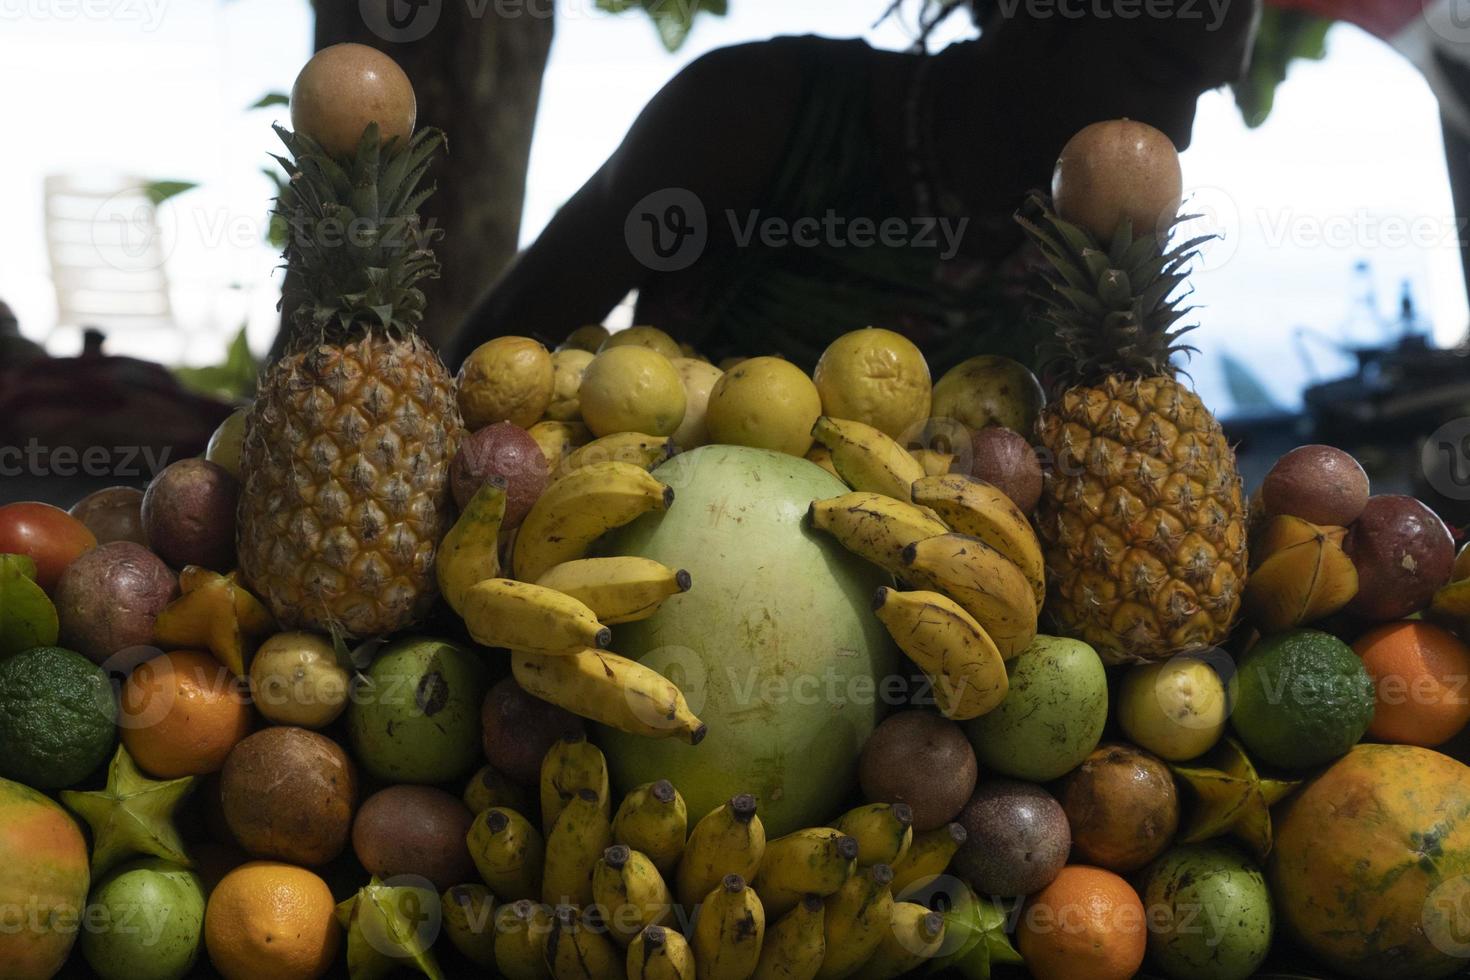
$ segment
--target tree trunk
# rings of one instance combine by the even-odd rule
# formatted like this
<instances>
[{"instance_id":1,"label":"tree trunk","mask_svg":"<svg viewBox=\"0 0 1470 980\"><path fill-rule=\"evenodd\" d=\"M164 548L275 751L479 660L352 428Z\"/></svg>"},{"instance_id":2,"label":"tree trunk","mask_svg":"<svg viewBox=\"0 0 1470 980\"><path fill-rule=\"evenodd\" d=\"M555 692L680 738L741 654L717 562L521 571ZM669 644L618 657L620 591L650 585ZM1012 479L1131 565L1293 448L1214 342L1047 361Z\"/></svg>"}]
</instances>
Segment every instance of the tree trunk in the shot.
<instances>
[{"instance_id":1,"label":"tree trunk","mask_svg":"<svg viewBox=\"0 0 1470 980\"><path fill-rule=\"evenodd\" d=\"M516 254L530 148L543 76L553 32L552 0L510 4L471 0L316 0L315 48L350 40L386 51L402 66L417 91L418 125L440 127L448 136L448 153L430 174L439 188L424 207L424 216L446 232L435 246L442 265L441 278L422 283L428 305L423 334L437 347L453 335L475 301Z\"/></svg>"}]
</instances>

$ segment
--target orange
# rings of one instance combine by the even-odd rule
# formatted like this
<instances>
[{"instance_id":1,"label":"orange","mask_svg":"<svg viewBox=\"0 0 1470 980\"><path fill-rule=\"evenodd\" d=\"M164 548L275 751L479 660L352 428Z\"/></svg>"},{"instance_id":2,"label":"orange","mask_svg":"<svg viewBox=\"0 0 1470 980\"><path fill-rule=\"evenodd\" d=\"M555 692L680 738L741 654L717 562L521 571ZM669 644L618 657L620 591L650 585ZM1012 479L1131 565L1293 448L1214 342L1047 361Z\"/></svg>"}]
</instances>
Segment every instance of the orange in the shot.
<instances>
[{"instance_id":1,"label":"orange","mask_svg":"<svg viewBox=\"0 0 1470 980\"><path fill-rule=\"evenodd\" d=\"M1134 889L1120 876L1102 869L1079 864L1064 867L1054 880L1029 900L1017 928L1017 945L1031 974L1038 980L1114 980L1125 980L1136 974L1145 957L1147 933L1143 904Z\"/></svg>"},{"instance_id":2,"label":"orange","mask_svg":"<svg viewBox=\"0 0 1470 980\"><path fill-rule=\"evenodd\" d=\"M340 942L340 928L335 917L335 904L328 885L314 873L293 865L268 861L255 861L244 864L224 876L211 892L205 914L204 937L210 960L226 980L311 980L330 970Z\"/></svg>"},{"instance_id":3,"label":"orange","mask_svg":"<svg viewBox=\"0 0 1470 980\"><path fill-rule=\"evenodd\" d=\"M193 651L175 651L146 661L134 670L121 690L119 720L122 742L137 764L152 776L167 779L219 771L233 746L251 732L252 714L240 680L211 655Z\"/></svg>"},{"instance_id":4,"label":"orange","mask_svg":"<svg viewBox=\"0 0 1470 980\"><path fill-rule=\"evenodd\" d=\"M1444 629L1422 622L1400 622L1383 625L1362 636L1353 646L1374 682L1376 693L1374 716L1366 734L1378 740L1428 747L1440 745L1453 737L1470 722L1470 647Z\"/></svg>"}]
</instances>

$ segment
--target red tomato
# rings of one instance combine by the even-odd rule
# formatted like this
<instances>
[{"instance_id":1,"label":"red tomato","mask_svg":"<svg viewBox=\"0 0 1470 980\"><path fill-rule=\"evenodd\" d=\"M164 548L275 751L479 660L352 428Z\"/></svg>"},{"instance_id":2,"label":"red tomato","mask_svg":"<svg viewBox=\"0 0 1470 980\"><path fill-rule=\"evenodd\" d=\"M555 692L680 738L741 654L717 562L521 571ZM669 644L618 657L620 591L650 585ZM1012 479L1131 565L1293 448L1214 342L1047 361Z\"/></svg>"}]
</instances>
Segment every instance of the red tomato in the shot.
<instances>
[{"instance_id":1,"label":"red tomato","mask_svg":"<svg viewBox=\"0 0 1470 980\"><path fill-rule=\"evenodd\" d=\"M96 537L84 524L60 508L42 502L20 502L0 506L0 554L25 554L33 560L37 569L37 582L48 593L52 592L63 570L78 556L97 545Z\"/></svg>"}]
</instances>

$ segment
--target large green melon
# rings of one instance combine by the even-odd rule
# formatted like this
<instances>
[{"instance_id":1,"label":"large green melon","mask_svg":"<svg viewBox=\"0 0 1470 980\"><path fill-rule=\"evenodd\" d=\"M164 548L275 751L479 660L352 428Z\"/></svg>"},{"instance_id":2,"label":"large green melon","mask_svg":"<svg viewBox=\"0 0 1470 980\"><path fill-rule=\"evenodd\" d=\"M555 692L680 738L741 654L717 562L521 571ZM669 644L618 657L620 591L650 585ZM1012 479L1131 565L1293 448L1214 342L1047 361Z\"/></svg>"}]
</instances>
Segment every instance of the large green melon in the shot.
<instances>
[{"instance_id":1,"label":"large green melon","mask_svg":"<svg viewBox=\"0 0 1470 980\"><path fill-rule=\"evenodd\" d=\"M657 778L669 778L686 798L691 823L738 792L757 794L762 819L771 837L832 819L854 787L859 750L885 711L882 679L892 674L897 660L891 641L870 609L871 595L887 576L805 524L809 502L847 491L830 473L804 459L758 449L713 444L676 456L653 472L676 491L674 503L666 514L650 514L608 537L602 552L646 556L692 573L692 590L672 598L649 620L614 627L613 649L661 672L679 684L709 732L699 746L603 730L600 741L620 793Z\"/></svg>"}]
</instances>

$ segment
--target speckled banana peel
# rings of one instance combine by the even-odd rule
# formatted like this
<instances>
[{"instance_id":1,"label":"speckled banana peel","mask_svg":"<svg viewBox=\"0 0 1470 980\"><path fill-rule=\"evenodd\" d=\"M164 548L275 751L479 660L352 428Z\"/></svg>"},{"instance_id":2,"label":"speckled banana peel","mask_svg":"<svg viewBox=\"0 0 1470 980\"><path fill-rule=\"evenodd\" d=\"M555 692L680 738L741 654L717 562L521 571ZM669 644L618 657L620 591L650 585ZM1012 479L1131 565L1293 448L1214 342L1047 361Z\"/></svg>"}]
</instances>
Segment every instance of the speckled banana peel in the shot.
<instances>
[{"instance_id":1,"label":"speckled banana peel","mask_svg":"<svg viewBox=\"0 0 1470 980\"><path fill-rule=\"evenodd\" d=\"M806 895L795 907L768 926L759 960L752 980L814 980L825 955L824 917L824 899L815 895Z\"/></svg>"},{"instance_id":2,"label":"speckled banana peel","mask_svg":"<svg viewBox=\"0 0 1470 980\"><path fill-rule=\"evenodd\" d=\"M442 541L435 556L435 571L440 592L456 614L463 616L463 601L466 591L476 583L500 575L498 544L506 507L506 480L497 476L487 480L473 496Z\"/></svg>"},{"instance_id":3,"label":"speckled banana peel","mask_svg":"<svg viewBox=\"0 0 1470 980\"><path fill-rule=\"evenodd\" d=\"M931 590L901 591L882 586L874 592L873 611L901 649L930 680L936 705L945 716L955 720L968 720L992 711L1004 700L1009 684L1003 656L984 628L952 598Z\"/></svg>"},{"instance_id":4,"label":"speckled banana peel","mask_svg":"<svg viewBox=\"0 0 1470 980\"><path fill-rule=\"evenodd\" d=\"M541 892L543 901L549 905L572 905L583 907L593 903L592 871L601 855L611 844L611 826L602 803L594 791L583 789L563 809L546 840Z\"/></svg>"},{"instance_id":5,"label":"speckled banana peel","mask_svg":"<svg viewBox=\"0 0 1470 980\"><path fill-rule=\"evenodd\" d=\"M757 798L750 794L738 794L725 803L711 811L698 821L690 833L678 864L675 880L675 892L681 905L692 908L728 874L738 874L747 881L753 880L760 869L767 844L765 830L757 811Z\"/></svg>"},{"instance_id":6,"label":"speckled banana peel","mask_svg":"<svg viewBox=\"0 0 1470 980\"><path fill-rule=\"evenodd\" d=\"M990 483L962 474L944 474L915 480L912 490L914 503L930 507L951 530L983 541L1016 565L1030 585L1038 608L1044 603L1046 591L1045 563L1039 541L1025 513L1001 490Z\"/></svg>"},{"instance_id":7,"label":"speckled banana peel","mask_svg":"<svg viewBox=\"0 0 1470 980\"><path fill-rule=\"evenodd\" d=\"M663 924L672 914L673 898L663 878L647 856L621 844L614 844L606 849L593 868L593 900L608 928L609 934L620 946L627 946L646 926Z\"/></svg>"},{"instance_id":8,"label":"speckled banana peel","mask_svg":"<svg viewBox=\"0 0 1470 980\"><path fill-rule=\"evenodd\" d=\"M699 980L749 980L758 963L765 933L765 913L760 899L742 876L729 873L700 903L695 919L692 944Z\"/></svg>"},{"instance_id":9,"label":"speckled banana peel","mask_svg":"<svg viewBox=\"0 0 1470 980\"><path fill-rule=\"evenodd\" d=\"M584 423L572 421L542 420L532 425L527 432L540 448L547 463L549 472L554 472L559 466L562 460L576 448L586 444L594 438Z\"/></svg>"},{"instance_id":10,"label":"speckled banana peel","mask_svg":"<svg viewBox=\"0 0 1470 980\"><path fill-rule=\"evenodd\" d=\"M834 827L857 840L859 847L857 863L860 868L879 863L892 865L902 857L910 847L913 836L912 824L913 816L911 807L904 803L879 802L860 806L846 812L834 823Z\"/></svg>"},{"instance_id":11,"label":"speckled banana peel","mask_svg":"<svg viewBox=\"0 0 1470 980\"><path fill-rule=\"evenodd\" d=\"M875 492L906 501L911 500L911 484L925 475L924 467L900 444L880 430L859 421L835 418L823 415L818 418L811 432L814 439L829 450L832 464L845 483L854 490Z\"/></svg>"},{"instance_id":12,"label":"speckled banana peel","mask_svg":"<svg viewBox=\"0 0 1470 980\"><path fill-rule=\"evenodd\" d=\"M482 646L512 649L548 656L570 653L582 647L605 648L611 641L611 631L586 604L567 594L541 585L496 577L477 582L463 593L461 615L472 638Z\"/></svg>"},{"instance_id":13,"label":"speckled banana peel","mask_svg":"<svg viewBox=\"0 0 1470 980\"><path fill-rule=\"evenodd\" d=\"M549 980L551 972L547 965L545 953L546 940L551 930L551 910L546 906L529 899L520 899L499 909L496 916L494 949L496 970L507 980Z\"/></svg>"},{"instance_id":14,"label":"speckled banana peel","mask_svg":"<svg viewBox=\"0 0 1470 980\"><path fill-rule=\"evenodd\" d=\"M518 683L528 693L589 719L628 733L654 738L676 737L695 745L704 738L708 728L694 715L678 687L662 675L638 663L604 650L583 648L569 655L543 656L515 651L512 655L512 672Z\"/></svg>"},{"instance_id":15,"label":"speckled banana peel","mask_svg":"<svg viewBox=\"0 0 1470 980\"><path fill-rule=\"evenodd\" d=\"M817 975L818 980L840 980L853 974L872 956L889 930L893 901L891 889L892 868L885 864L877 864L856 871L826 902L824 925L826 951Z\"/></svg>"},{"instance_id":16,"label":"speckled banana peel","mask_svg":"<svg viewBox=\"0 0 1470 980\"><path fill-rule=\"evenodd\" d=\"M977 538L952 532L915 542L904 549L901 577L918 588L944 593L959 604L982 626L1004 658L1008 660L1016 656L1030 644L1037 632L1038 609L1031 586L1019 568L1001 553Z\"/></svg>"},{"instance_id":17,"label":"speckled banana peel","mask_svg":"<svg viewBox=\"0 0 1470 980\"><path fill-rule=\"evenodd\" d=\"M481 878L502 903L540 897L545 849L542 835L527 819L516 811L500 807L492 807L477 815L467 835L467 846Z\"/></svg>"},{"instance_id":18,"label":"speckled banana peel","mask_svg":"<svg viewBox=\"0 0 1470 980\"><path fill-rule=\"evenodd\" d=\"M565 735L553 743L543 758L539 781L539 796L543 832L548 834L563 809L581 790L592 790L600 801L604 815L611 814L611 797L607 764L603 752L581 733Z\"/></svg>"},{"instance_id":19,"label":"speckled banana peel","mask_svg":"<svg viewBox=\"0 0 1470 980\"><path fill-rule=\"evenodd\" d=\"M903 570L902 556L905 547L919 540L946 533L950 530L931 510L872 491L853 491L837 497L813 501L809 510L809 520L812 526L833 536L845 549L895 575Z\"/></svg>"},{"instance_id":20,"label":"speckled banana peel","mask_svg":"<svg viewBox=\"0 0 1470 980\"><path fill-rule=\"evenodd\" d=\"M659 780L638 786L625 796L614 816L612 826L614 843L625 845L647 856L666 880L671 882L685 848L688 831L687 803L669 780Z\"/></svg>"},{"instance_id":21,"label":"speckled banana peel","mask_svg":"<svg viewBox=\"0 0 1470 980\"><path fill-rule=\"evenodd\" d=\"M588 464L552 482L532 506L517 533L513 558L514 577L532 583L557 564L584 557L591 544L605 533L651 511L667 509L673 503L674 491L635 464L614 461Z\"/></svg>"},{"instance_id":22,"label":"speckled banana peel","mask_svg":"<svg viewBox=\"0 0 1470 980\"><path fill-rule=\"evenodd\" d=\"M901 899L906 897L909 889L946 872L954 856L967 839L967 832L962 824L952 822L943 826L914 834L911 845L903 856L893 866L894 878L890 888L895 896Z\"/></svg>"},{"instance_id":23,"label":"speckled banana peel","mask_svg":"<svg viewBox=\"0 0 1470 980\"><path fill-rule=\"evenodd\" d=\"M889 926L883 933L877 948L869 958L855 973L849 974L854 980L889 980L909 974L937 955L944 942L945 929L943 917L925 906L907 902L894 902L891 909Z\"/></svg>"},{"instance_id":24,"label":"speckled banana peel","mask_svg":"<svg viewBox=\"0 0 1470 980\"><path fill-rule=\"evenodd\" d=\"M635 432L620 432L594 439L570 451L552 473L553 480L590 465L607 462L623 462L648 470L670 458L677 450L672 438Z\"/></svg>"},{"instance_id":25,"label":"speckled banana peel","mask_svg":"<svg viewBox=\"0 0 1470 980\"><path fill-rule=\"evenodd\" d=\"M679 932L659 926L649 926L637 935L627 949L626 970L628 980L696 980L697 973L693 952L686 939Z\"/></svg>"},{"instance_id":26,"label":"speckled banana peel","mask_svg":"<svg viewBox=\"0 0 1470 980\"><path fill-rule=\"evenodd\" d=\"M832 827L817 827L800 830L768 842L754 883L769 916L781 916L793 908L808 894L826 896L835 893L854 872L859 848L857 840Z\"/></svg>"},{"instance_id":27,"label":"speckled banana peel","mask_svg":"<svg viewBox=\"0 0 1470 980\"><path fill-rule=\"evenodd\" d=\"M475 884L460 884L447 889L441 897L442 921L444 931L453 946L470 961L485 969L494 969L495 911L494 896L486 886Z\"/></svg>"},{"instance_id":28,"label":"speckled banana peel","mask_svg":"<svg viewBox=\"0 0 1470 980\"><path fill-rule=\"evenodd\" d=\"M577 559L554 566L538 579L537 584L571 596L589 608L600 623L610 626L643 620L653 615L668 597L688 591L692 584L691 575L685 570L672 568L652 559L630 556Z\"/></svg>"},{"instance_id":29,"label":"speckled banana peel","mask_svg":"<svg viewBox=\"0 0 1470 980\"><path fill-rule=\"evenodd\" d=\"M624 980L624 953L609 937L591 912L564 903L553 910L550 933L546 936L545 959L553 980Z\"/></svg>"}]
</instances>

